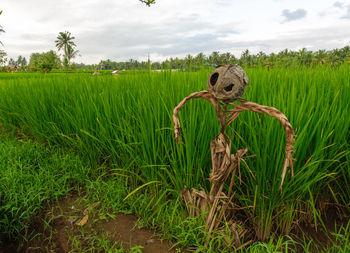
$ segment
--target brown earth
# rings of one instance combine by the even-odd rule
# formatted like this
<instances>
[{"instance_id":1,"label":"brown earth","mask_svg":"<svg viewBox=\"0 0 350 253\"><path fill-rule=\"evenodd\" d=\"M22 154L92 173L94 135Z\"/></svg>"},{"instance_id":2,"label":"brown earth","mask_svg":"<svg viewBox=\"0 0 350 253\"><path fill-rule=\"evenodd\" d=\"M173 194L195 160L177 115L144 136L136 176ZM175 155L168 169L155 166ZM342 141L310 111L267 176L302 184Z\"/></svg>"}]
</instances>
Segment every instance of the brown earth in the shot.
<instances>
[{"instance_id":1,"label":"brown earth","mask_svg":"<svg viewBox=\"0 0 350 253\"><path fill-rule=\"evenodd\" d=\"M137 227L138 218L134 215L128 215L120 213L116 214L109 213L101 208L99 202L91 204L83 198L76 196L71 196L63 200L49 205L41 215L32 217L32 221L29 227L24 234L29 241L20 247L17 242L8 242L4 249L0 249L0 253L12 253L17 251L22 252L53 252L57 253L74 252L109 252L138 252L153 253L176 252L171 246L170 242L161 240L157 235L156 231ZM115 251L123 247L124 251Z\"/></svg>"},{"instance_id":2,"label":"brown earth","mask_svg":"<svg viewBox=\"0 0 350 253\"><path fill-rule=\"evenodd\" d=\"M118 213L114 214L102 208L99 202L93 203L89 202L84 196L73 195L68 197L63 200L49 204L41 214L33 217L28 229L23 232L23 236L29 241L20 246L18 242L8 242L2 250L0 247L0 253L27 252L48 252L52 253L79 252L113 252L117 253L130 252L160 253L165 252L179 252L171 247L171 243L160 239L157 235L157 231L138 227L138 218L134 215ZM325 211L327 215L324 223L326 230L320 225L317 230L312 222L300 224L299 231L295 231L292 236L293 239L303 244L304 236L307 241L312 240L317 243L318 248L310 251L319 251L319 248L327 248L335 238L330 233L336 230L334 224L346 226L349 215L344 215L331 204ZM297 252L302 249L296 246Z\"/></svg>"}]
</instances>

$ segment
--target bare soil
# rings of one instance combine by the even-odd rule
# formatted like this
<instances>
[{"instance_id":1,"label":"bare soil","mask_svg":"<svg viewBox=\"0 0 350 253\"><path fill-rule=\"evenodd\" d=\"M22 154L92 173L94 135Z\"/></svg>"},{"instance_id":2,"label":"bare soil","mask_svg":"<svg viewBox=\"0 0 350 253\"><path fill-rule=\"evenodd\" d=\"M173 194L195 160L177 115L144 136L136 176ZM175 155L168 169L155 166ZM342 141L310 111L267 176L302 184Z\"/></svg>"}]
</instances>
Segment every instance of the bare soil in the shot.
<instances>
[{"instance_id":1,"label":"bare soil","mask_svg":"<svg viewBox=\"0 0 350 253\"><path fill-rule=\"evenodd\" d=\"M137 227L138 218L134 215L130 215L119 213L115 214L109 213L101 209L99 202L91 204L83 198L76 196L71 196L63 200L50 204L41 215L32 217L32 221L23 236L29 241L20 246L18 242L8 242L4 249L0 249L0 253L27 252L53 252L57 253L89 251L96 252L106 252L110 249L118 249L122 248L127 252L136 248L140 248L142 252L151 253L176 252L171 246L170 242L161 240L157 235L157 231Z\"/></svg>"},{"instance_id":2,"label":"bare soil","mask_svg":"<svg viewBox=\"0 0 350 253\"><path fill-rule=\"evenodd\" d=\"M52 253L79 252L138 252L153 253L176 252L169 241L161 240L157 231L138 227L138 217L134 215L118 213L116 214L102 208L100 202L92 203L82 196L72 195L60 201L54 202L47 206L44 211L37 215L32 217L31 222L22 235L28 241L24 243L17 241L10 241L6 243L5 248L0 249L0 253L27 252L48 252ZM348 220L348 215L331 205L324 211L328 216L324 220L325 229L320 225L317 230L312 222L300 224L299 231L294 231L292 238L302 244L304 236L307 241L311 240L315 241L318 247L326 249L335 238L330 233L336 230L335 225L346 225ZM116 251L122 247L125 251ZM302 250L297 245L296 249ZM315 252L320 249L310 250Z\"/></svg>"}]
</instances>

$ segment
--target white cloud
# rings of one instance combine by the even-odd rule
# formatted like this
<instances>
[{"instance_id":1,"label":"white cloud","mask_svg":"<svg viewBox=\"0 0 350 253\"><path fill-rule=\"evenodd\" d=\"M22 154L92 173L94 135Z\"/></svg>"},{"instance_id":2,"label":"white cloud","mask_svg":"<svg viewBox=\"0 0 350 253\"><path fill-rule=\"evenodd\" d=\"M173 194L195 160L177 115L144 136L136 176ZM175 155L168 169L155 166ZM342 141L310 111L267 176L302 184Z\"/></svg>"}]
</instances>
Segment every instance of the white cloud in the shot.
<instances>
[{"instance_id":1,"label":"white cloud","mask_svg":"<svg viewBox=\"0 0 350 253\"><path fill-rule=\"evenodd\" d=\"M1 7L4 11L0 19L0 24L6 29L6 34L0 34L0 39L5 45L4 49L8 52L9 56L15 58L20 54L28 57L31 53L55 49L54 41L59 32L69 30L76 39L76 43L82 57L74 59L79 62L96 63L103 59L109 58L113 60L146 59L148 54L157 59L174 56L184 56L189 53L194 54L201 52L209 53L213 51L223 52L229 50L239 56L242 50L247 48L251 51L277 51L281 48L288 48L293 49L308 46L313 49L342 47L349 43L350 37L348 33L350 9L346 14L339 6L344 2L334 3L334 7L326 0L268 0L264 1L254 0L244 1L214 0L160 0L150 8L136 0L123 0L104 2L93 0L49 0L2 0ZM322 17L318 14L330 8L334 11ZM282 10L286 20L295 20L295 22L280 22ZM339 32L341 26L343 32Z\"/></svg>"}]
</instances>

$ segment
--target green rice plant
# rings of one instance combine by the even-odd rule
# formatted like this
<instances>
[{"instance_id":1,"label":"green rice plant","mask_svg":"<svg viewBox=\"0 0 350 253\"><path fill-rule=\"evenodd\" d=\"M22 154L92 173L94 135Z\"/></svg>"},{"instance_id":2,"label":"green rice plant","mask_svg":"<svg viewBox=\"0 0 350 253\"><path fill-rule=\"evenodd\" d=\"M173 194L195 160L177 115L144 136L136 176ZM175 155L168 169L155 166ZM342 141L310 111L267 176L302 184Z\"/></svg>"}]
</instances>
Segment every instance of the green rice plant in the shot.
<instances>
[{"instance_id":1,"label":"green rice plant","mask_svg":"<svg viewBox=\"0 0 350 253\"><path fill-rule=\"evenodd\" d=\"M331 238L332 243L331 247L326 250L326 252L337 252L341 253L344 252L349 252L350 250L350 221L348 221L348 223L344 226L342 226L334 232L332 233L331 234L333 238Z\"/></svg>"},{"instance_id":2,"label":"green rice plant","mask_svg":"<svg viewBox=\"0 0 350 253\"><path fill-rule=\"evenodd\" d=\"M291 180L290 176L284 184L282 197L278 191L278 185L283 159L282 151L285 144L282 127L265 116L249 115L241 124L244 128L234 126L234 132L240 135L239 142L247 145L256 157L254 162L248 159L248 164L255 177L247 170L243 171L245 180L239 190L246 189L240 193L243 205L254 207L246 210L253 219L253 223L257 229L257 236L262 240L268 239L273 226L281 228L283 233L288 233L296 217L300 216L297 211L306 210L310 200L310 190L316 199L319 193L324 193L328 182L335 176L345 169L340 162L348 151L345 146L349 139L348 127L350 123L348 115L349 111L349 101L345 98L349 95L349 75L342 69L336 71L325 68L295 70L275 69L266 76L257 70L251 75L251 79L257 76L261 83L266 83L250 93L250 100L263 104L272 105L286 114L296 131L295 156L296 160L294 164L295 175ZM263 97L270 97L272 103ZM339 76L345 80L339 81ZM264 77L272 80L266 81ZM265 84L269 84L268 89Z\"/></svg>"},{"instance_id":3,"label":"green rice plant","mask_svg":"<svg viewBox=\"0 0 350 253\"><path fill-rule=\"evenodd\" d=\"M245 251L245 252L254 253L288 253L297 252L295 247L297 244L294 240L288 237L281 236L276 240L278 241L274 241L272 237L268 242L269 243L259 242L254 244L248 247Z\"/></svg>"},{"instance_id":4,"label":"green rice plant","mask_svg":"<svg viewBox=\"0 0 350 253\"><path fill-rule=\"evenodd\" d=\"M184 186L209 189L208 179L211 166L209 144L220 129L214 111L205 101L190 101L180 113L184 145L177 146L173 138L172 119L172 110L184 97L193 92L205 89L207 76L211 71L204 69L197 72L132 72L116 77L104 75L94 76L83 74L13 75L9 79L0 74L0 125L7 129L19 129L29 135L53 145L61 146L76 152L94 168L93 174L105 174L101 168L108 168L109 173L128 178L126 185L138 190L134 195L150 191L157 196L158 192L167 191L167 199L177 199ZM321 195L332 197L328 185L333 189L335 180L340 186L348 182L349 161L350 89L350 73L348 65L342 65L336 69L325 66L310 68L274 68L269 70L261 68L246 69L252 86L245 91L244 98L261 104L276 107L286 115L296 131L294 177L287 175L282 194L279 189L281 170L283 165L285 138L283 129L275 119L249 112L243 112L228 131L232 141L232 151L248 146L250 158L245 158L248 167L243 165L239 174L241 179L235 182L236 197L235 202L243 208L259 239L267 242L272 232L277 231L287 234L296 222L303 219L318 222L320 218L314 219ZM340 202L344 205L348 197L338 198ZM308 215L299 215L304 211ZM148 182L162 182L157 184Z\"/></svg>"},{"instance_id":5,"label":"green rice plant","mask_svg":"<svg viewBox=\"0 0 350 253\"><path fill-rule=\"evenodd\" d=\"M89 169L83 166L81 162L76 156L65 154L61 152L53 152L48 150L41 145L35 144L30 141L23 143L17 143L17 141L1 137L0 142L0 242L0 246L3 240L13 238L21 235L25 236L32 215L40 211L48 200L57 200L69 192L74 184L77 189L81 186L86 178L84 174L89 172Z\"/></svg>"},{"instance_id":6,"label":"green rice plant","mask_svg":"<svg viewBox=\"0 0 350 253\"><path fill-rule=\"evenodd\" d=\"M345 156L343 160L342 158L340 173L335 176L333 181L328 186L331 193L336 203L341 206L343 205L347 211L348 213L350 210L350 152L345 152ZM348 144L345 150L349 151L350 150L350 146Z\"/></svg>"}]
</instances>

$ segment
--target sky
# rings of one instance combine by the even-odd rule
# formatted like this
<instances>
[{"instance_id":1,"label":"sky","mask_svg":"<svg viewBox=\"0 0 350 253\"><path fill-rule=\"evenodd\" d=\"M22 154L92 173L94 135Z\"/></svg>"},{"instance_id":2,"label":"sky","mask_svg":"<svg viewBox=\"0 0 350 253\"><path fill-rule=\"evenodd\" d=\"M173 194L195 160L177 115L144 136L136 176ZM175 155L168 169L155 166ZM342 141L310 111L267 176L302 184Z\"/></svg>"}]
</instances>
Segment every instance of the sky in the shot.
<instances>
[{"instance_id":1,"label":"sky","mask_svg":"<svg viewBox=\"0 0 350 253\"><path fill-rule=\"evenodd\" d=\"M73 61L89 64L97 63L101 60L125 61L131 59L146 60L149 54L152 61L158 61L173 57L183 57L188 54L195 55L202 52L208 55L213 51L230 52L239 57L244 49L248 49L252 53L263 51L267 53L278 52L284 49L298 50L305 48L312 50L340 48L350 44L350 0L244 0L156 0L156 4L149 7L137 0L100 1L91 0L1 0L0 7L3 13L0 17L0 24L6 32L0 34L0 40L4 45L0 49L7 52L9 58L17 58L20 54L28 59L31 53L55 50L55 40L59 32L68 31L72 33L80 55Z\"/></svg>"}]
</instances>

